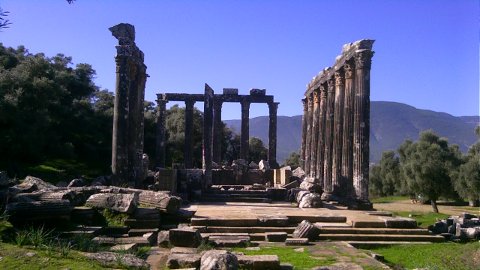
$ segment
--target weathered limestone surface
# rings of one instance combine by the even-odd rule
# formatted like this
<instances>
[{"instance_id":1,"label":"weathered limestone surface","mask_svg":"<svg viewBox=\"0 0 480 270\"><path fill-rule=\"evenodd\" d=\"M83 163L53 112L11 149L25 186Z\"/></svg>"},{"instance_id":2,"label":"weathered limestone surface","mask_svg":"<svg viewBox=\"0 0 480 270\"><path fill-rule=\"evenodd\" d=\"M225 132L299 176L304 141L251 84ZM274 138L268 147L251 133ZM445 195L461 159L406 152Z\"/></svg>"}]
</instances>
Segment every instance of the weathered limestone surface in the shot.
<instances>
[{"instance_id":1,"label":"weathered limestone surface","mask_svg":"<svg viewBox=\"0 0 480 270\"><path fill-rule=\"evenodd\" d=\"M147 75L144 63L144 53L135 45L135 30L133 25L123 23L109 28L113 36L118 39L116 62L116 85L114 107L113 127L112 138L112 179L114 184L127 184L139 187L144 177L142 157L143 156L144 126L144 94Z\"/></svg>"},{"instance_id":2,"label":"weathered limestone surface","mask_svg":"<svg viewBox=\"0 0 480 270\"><path fill-rule=\"evenodd\" d=\"M200 270L206 270L229 269L238 269L239 265L237 257L233 254L228 251L224 250L209 250L204 253L201 260Z\"/></svg>"},{"instance_id":3,"label":"weathered limestone surface","mask_svg":"<svg viewBox=\"0 0 480 270\"><path fill-rule=\"evenodd\" d=\"M301 157L304 161L302 165L307 175L319 178L324 190L322 198L326 200L336 200L347 203L351 208L370 209L372 206L368 199L369 141L370 113L370 74L373 40L361 40L344 46L341 55L337 57L333 66L325 68L308 84L304 99L304 113L302 121L302 140ZM317 92L321 93L319 104L315 107L314 98Z\"/></svg>"},{"instance_id":4,"label":"weathered limestone surface","mask_svg":"<svg viewBox=\"0 0 480 270\"><path fill-rule=\"evenodd\" d=\"M95 194L89 197L89 198L86 202L86 206L96 208L104 209L108 209L119 212L124 213L133 213L138 205L138 198L139 198L137 193L127 194L98 193L100 194Z\"/></svg>"}]
</instances>

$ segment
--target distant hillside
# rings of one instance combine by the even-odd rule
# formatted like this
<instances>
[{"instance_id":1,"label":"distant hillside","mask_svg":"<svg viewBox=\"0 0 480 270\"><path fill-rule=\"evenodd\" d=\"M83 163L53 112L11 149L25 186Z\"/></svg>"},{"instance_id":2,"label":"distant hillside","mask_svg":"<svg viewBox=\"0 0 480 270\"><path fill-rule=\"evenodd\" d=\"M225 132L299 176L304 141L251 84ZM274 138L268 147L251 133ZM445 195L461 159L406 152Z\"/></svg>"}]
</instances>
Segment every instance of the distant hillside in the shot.
<instances>
[{"instance_id":1,"label":"distant hillside","mask_svg":"<svg viewBox=\"0 0 480 270\"><path fill-rule=\"evenodd\" d=\"M448 138L450 143L459 145L461 150L465 152L476 140L474 129L480 120L480 116L465 116L457 117L444 113L418 109L402 103L378 101L371 101L371 132L370 143L371 151L370 158L372 162L377 162L381 157L382 152L388 150L396 150L401 143L406 139L416 140L420 131L431 129L441 136ZM302 115L289 117L285 116L278 116L277 145L277 159L281 164L291 152L299 150L301 141L301 121ZM250 136L260 137L268 147L268 124L269 120L267 116L262 116L250 119ZM225 120L226 125L239 133L241 125L241 120Z\"/></svg>"}]
</instances>

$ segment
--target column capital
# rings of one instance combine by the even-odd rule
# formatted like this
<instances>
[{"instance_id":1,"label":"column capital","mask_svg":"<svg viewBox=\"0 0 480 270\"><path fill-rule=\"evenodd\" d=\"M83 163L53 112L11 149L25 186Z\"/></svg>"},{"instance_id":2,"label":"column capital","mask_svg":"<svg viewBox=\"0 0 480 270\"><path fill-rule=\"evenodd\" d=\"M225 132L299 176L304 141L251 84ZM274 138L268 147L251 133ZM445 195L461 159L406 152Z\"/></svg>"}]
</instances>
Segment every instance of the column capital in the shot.
<instances>
[{"instance_id":1,"label":"column capital","mask_svg":"<svg viewBox=\"0 0 480 270\"><path fill-rule=\"evenodd\" d=\"M314 103L314 98L313 93L307 98L308 104L308 108L310 111L313 107Z\"/></svg>"},{"instance_id":2,"label":"column capital","mask_svg":"<svg viewBox=\"0 0 480 270\"><path fill-rule=\"evenodd\" d=\"M306 97L305 96L302 100L303 108L304 111L307 111L308 109L308 101Z\"/></svg>"},{"instance_id":3,"label":"column capital","mask_svg":"<svg viewBox=\"0 0 480 270\"><path fill-rule=\"evenodd\" d=\"M241 103L241 107L242 111L245 110L249 110L250 108L250 101L246 100L243 100L239 103Z\"/></svg>"},{"instance_id":4,"label":"column capital","mask_svg":"<svg viewBox=\"0 0 480 270\"><path fill-rule=\"evenodd\" d=\"M332 77L328 78L327 82L328 86L328 91L329 93L333 93L335 90L334 91L335 87L335 81L334 76L330 76Z\"/></svg>"},{"instance_id":5,"label":"column capital","mask_svg":"<svg viewBox=\"0 0 480 270\"><path fill-rule=\"evenodd\" d=\"M354 64L354 60L350 59L351 60L346 61L344 65L345 80L346 79L352 79L353 77Z\"/></svg>"},{"instance_id":6,"label":"column capital","mask_svg":"<svg viewBox=\"0 0 480 270\"><path fill-rule=\"evenodd\" d=\"M315 104L319 104L320 102L321 97L320 90L321 89L318 88L314 89L313 94L314 102Z\"/></svg>"},{"instance_id":7,"label":"column capital","mask_svg":"<svg viewBox=\"0 0 480 270\"><path fill-rule=\"evenodd\" d=\"M268 105L269 109L277 109L279 104L279 102L269 102Z\"/></svg>"},{"instance_id":8,"label":"column capital","mask_svg":"<svg viewBox=\"0 0 480 270\"><path fill-rule=\"evenodd\" d=\"M321 99L326 99L327 95L327 85L325 84L321 84L319 90L320 88Z\"/></svg>"},{"instance_id":9,"label":"column capital","mask_svg":"<svg viewBox=\"0 0 480 270\"><path fill-rule=\"evenodd\" d=\"M221 110L223 105L223 100L219 99L215 99L214 102L214 109L217 110Z\"/></svg>"},{"instance_id":10,"label":"column capital","mask_svg":"<svg viewBox=\"0 0 480 270\"><path fill-rule=\"evenodd\" d=\"M188 99L186 100L185 101L186 109L193 109L193 107L196 101L192 99Z\"/></svg>"},{"instance_id":11,"label":"column capital","mask_svg":"<svg viewBox=\"0 0 480 270\"><path fill-rule=\"evenodd\" d=\"M374 52L370 50L359 50L355 55L355 64L357 69L363 69L370 68L371 66L371 59L373 56Z\"/></svg>"},{"instance_id":12,"label":"column capital","mask_svg":"<svg viewBox=\"0 0 480 270\"><path fill-rule=\"evenodd\" d=\"M335 85L338 86L344 85L344 80L345 74L343 70L344 69L340 69L336 71L334 77L335 75Z\"/></svg>"}]
</instances>

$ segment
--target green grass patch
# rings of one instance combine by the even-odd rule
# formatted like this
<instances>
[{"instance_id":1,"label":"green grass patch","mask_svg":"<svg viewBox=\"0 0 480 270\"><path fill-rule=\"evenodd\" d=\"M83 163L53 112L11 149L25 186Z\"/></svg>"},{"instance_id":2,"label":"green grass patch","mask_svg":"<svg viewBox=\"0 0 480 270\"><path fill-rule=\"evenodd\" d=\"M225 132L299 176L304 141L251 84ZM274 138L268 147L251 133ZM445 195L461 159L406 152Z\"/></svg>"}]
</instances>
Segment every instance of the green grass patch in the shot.
<instances>
[{"instance_id":1,"label":"green grass patch","mask_svg":"<svg viewBox=\"0 0 480 270\"><path fill-rule=\"evenodd\" d=\"M385 197L371 198L371 202L374 203L390 203L400 201L409 200L409 197L407 196L389 196Z\"/></svg>"},{"instance_id":2,"label":"green grass patch","mask_svg":"<svg viewBox=\"0 0 480 270\"><path fill-rule=\"evenodd\" d=\"M281 263L289 263L293 265L295 269L310 269L317 266L325 266L330 265L336 262L335 257L315 257L310 255L306 248L302 252L293 250L299 247L283 247L267 246L263 246L258 250L248 250L245 248L236 248L232 250L236 252L241 252L247 255L277 255Z\"/></svg>"},{"instance_id":3,"label":"green grass patch","mask_svg":"<svg viewBox=\"0 0 480 270\"><path fill-rule=\"evenodd\" d=\"M367 249L384 256L386 263L395 269L412 269L416 268L442 270L467 270L480 269L480 242L473 242L462 244L450 242L446 243L421 244L417 245L395 245L387 247L376 247Z\"/></svg>"},{"instance_id":4,"label":"green grass patch","mask_svg":"<svg viewBox=\"0 0 480 270\"><path fill-rule=\"evenodd\" d=\"M78 270L87 270L104 269L101 265L84 257L74 250L66 254L61 250L54 250L48 249L44 250L36 249L30 249L6 243L0 243L0 255L2 258L0 261L0 269L34 270L36 269L47 270L67 269Z\"/></svg>"},{"instance_id":5,"label":"green grass patch","mask_svg":"<svg viewBox=\"0 0 480 270\"><path fill-rule=\"evenodd\" d=\"M104 217L106 222L108 226L124 226L124 224L125 220L129 218L129 215L125 213L119 213L108 209L104 209L102 212L103 217Z\"/></svg>"},{"instance_id":6,"label":"green grass patch","mask_svg":"<svg viewBox=\"0 0 480 270\"><path fill-rule=\"evenodd\" d=\"M450 215L440 213L426 212L410 212L406 211L404 212L394 212L394 215L404 217L410 217L416 220L417 221L417 225L422 228L426 228L430 225L432 225L438 220L442 219L446 219Z\"/></svg>"},{"instance_id":7,"label":"green grass patch","mask_svg":"<svg viewBox=\"0 0 480 270\"><path fill-rule=\"evenodd\" d=\"M26 174L38 177L44 180L55 184L60 181L65 181L67 182L75 178L80 177L85 179L90 180L96 177L105 173L105 171L93 165L88 164L80 162L76 160L62 159L56 159L52 160L49 160L37 165L26 167Z\"/></svg>"}]
</instances>

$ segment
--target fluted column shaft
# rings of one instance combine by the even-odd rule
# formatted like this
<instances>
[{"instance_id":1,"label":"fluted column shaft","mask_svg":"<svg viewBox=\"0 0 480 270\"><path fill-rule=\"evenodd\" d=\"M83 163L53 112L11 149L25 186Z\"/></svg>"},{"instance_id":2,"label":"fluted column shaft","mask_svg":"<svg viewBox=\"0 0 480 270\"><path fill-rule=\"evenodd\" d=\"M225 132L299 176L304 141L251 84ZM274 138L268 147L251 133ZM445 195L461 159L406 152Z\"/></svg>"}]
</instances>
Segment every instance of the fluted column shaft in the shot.
<instances>
[{"instance_id":1,"label":"fluted column shaft","mask_svg":"<svg viewBox=\"0 0 480 270\"><path fill-rule=\"evenodd\" d=\"M322 189L324 186L324 167L325 135L325 126L327 95L327 89L325 85L320 85L320 95L319 114L319 118L318 125L319 133L317 145L317 157L316 174L317 178L319 178Z\"/></svg>"},{"instance_id":2,"label":"fluted column shaft","mask_svg":"<svg viewBox=\"0 0 480 270\"><path fill-rule=\"evenodd\" d=\"M278 168L278 164L276 160L277 135L277 118L278 102L268 103L269 111L269 139L268 160L269 164L271 168Z\"/></svg>"},{"instance_id":3,"label":"fluted column shaft","mask_svg":"<svg viewBox=\"0 0 480 270\"><path fill-rule=\"evenodd\" d=\"M155 164L157 168L165 168L166 158L166 132L165 128L166 116L166 105L167 101L160 97L160 94L157 100L157 108L156 143L156 164Z\"/></svg>"},{"instance_id":4,"label":"fluted column shaft","mask_svg":"<svg viewBox=\"0 0 480 270\"><path fill-rule=\"evenodd\" d=\"M222 155L222 147L223 131L223 127L221 118L223 101L221 100L215 100L214 103L213 113L214 117L213 126L213 130L214 134L213 139L214 140L213 147L213 161L219 164L222 160L221 153Z\"/></svg>"},{"instance_id":5,"label":"fluted column shaft","mask_svg":"<svg viewBox=\"0 0 480 270\"><path fill-rule=\"evenodd\" d=\"M344 73L342 69L335 72L335 93L334 116L334 129L333 146L332 169L332 183L333 193L337 195L341 195L343 193L342 186L341 170L342 158L343 124L344 95Z\"/></svg>"},{"instance_id":6,"label":"fluted column shaft","mask_svg":"<svg viewBox=\"0 0 480 270\"><path fill-rule=\"evenodd\" d=\"M357 199L364 202L368 202L369 159L370 103L370 77L371 57L373 56L373 52L369 50L359 50L355 56L355 91L356 91L354 103L354 130L353 137L354 141L353 158L353 180Z\"/></svg>"},{"instance_id":7,"label":"fluted column shaft","mask_svg":"<svg viewBox=\"0 0 480 270\"><path fill-rule=\"evenodd\" d=\"M242 100L241 105L241 129L240 154L240 158L246 160L248 163L249 159L249 116L250 102L246 100Z\"/></svg>"},{"instance_id":8,"label":"fluted column shaft","mask_svg":"<svg viewBox=\"0 0 480 270\"><path fill-rule=\"evenodd\" d=\"M316 172L317 161L316 163L317 156L317 151L319 132L319 116L320 96L319 89L315 89L313 93L314 105L313 103L312 130L311 146L310 167L310 175L313 177L317 177Z\"/></svg>"},{"instance_id":9,"label":"fluted column shaft","mask_svg":"<svg viewBox=\"0 0 480 270\"><path fill-rule=\"evenodd\" d=\"M304 168L306 175L310 175L310 171L311 151L312 147L311 146L312 131L313 113L313 105L314 101L313 99L313 95L309 95L307 98L308 106L307 121L307 125L305 155L305 168Z\"/></svg>"},{"instance_id":10,"label":"fluted column shaft","mask_svg":"<svg viewBox=\"0 0 480 270\"><path fill-rule=\"evenodd\" d=\"M212 88L205 83L204 102L204 111L203 134L203 138L202 161L202 167L204 171L204 184L203 189L206 190L210 188L212 184L212 157L213 153L212 148L213 140L212 136L213 128L213 112L214 92Z\"/></svg>"},{"instance_id":11,"label":"fluted column shaft","mask_svg":"<svg viewBox=\"0 0 480 270\"><path fill-rule=\"evenodd\" d=\"M305 161L306 143L307 129L308 109L308 103L306 98L303 98L302 101L303 106L302 125L302 137L300 153L300 166L301 168L305 168Z\"/></svg>"},{"instance_id":12,"label":"fluted column shaft","mask_svg":"<svg viewBox=\"0 0 480 270\"><path fill-rule=\"evenodd\" d=\"M194 100L186 100L185 103L186 107L185 112L185 123L184 146L184 159L185 167L188 168L192 168L193 166L193 109L195 102Z\"/></svg>"},{"instance_id":13,"label":"fluted column shaft","mask_svg":"<svg viewBox=\"0 0 480 270\"><path fill-rule=\"evenodd\" d=\"M354 85L354 61L347 61L344 66L345 76L345 86L343 127L343 136L342 159L342 177L345 181L345 185L344 190L346 196L353 196L354 191L353 186L353 131L354 115L353 117L354 103L355 92Z\"/></svg>"},{"instance_id":14,"label":"fluted column shaft","mask_svg":"<svg viewBox=\"0 0 480 270\"><path fill-rule=\"evenodd\" d=\"M326 113L325 136L325 143L324 166L324 194L322 195L326 200L332 193L332 164L333 142L334 120L335 86L335 82L333 77L328 79L328 89L326 107Z\"/></svg>"}]
</instances>

